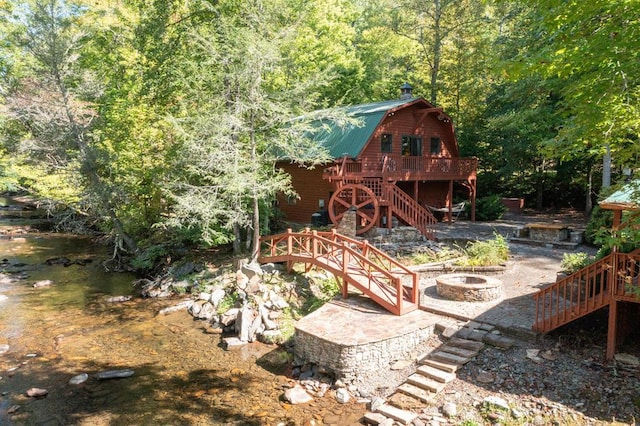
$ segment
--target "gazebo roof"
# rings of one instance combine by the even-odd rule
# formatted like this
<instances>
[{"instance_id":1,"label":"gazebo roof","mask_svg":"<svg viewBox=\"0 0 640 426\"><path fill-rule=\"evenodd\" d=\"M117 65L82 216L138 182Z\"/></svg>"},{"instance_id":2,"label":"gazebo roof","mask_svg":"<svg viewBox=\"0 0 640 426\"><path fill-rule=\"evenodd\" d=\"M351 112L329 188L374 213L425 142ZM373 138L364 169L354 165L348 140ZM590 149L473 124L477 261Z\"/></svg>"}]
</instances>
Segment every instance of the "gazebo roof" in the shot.
<instances>
[{"instance_id":1,"label":"gazebo roof","mask_svg":"<svg viewBox=\"0 0 640 426\"><path fill-rule=\"evenodd\" d=\"M600 207L604 209L617 210L640 210L640 179L627 183L618 190L613 193L599 203Z\"/></svg>"}]
</instances>

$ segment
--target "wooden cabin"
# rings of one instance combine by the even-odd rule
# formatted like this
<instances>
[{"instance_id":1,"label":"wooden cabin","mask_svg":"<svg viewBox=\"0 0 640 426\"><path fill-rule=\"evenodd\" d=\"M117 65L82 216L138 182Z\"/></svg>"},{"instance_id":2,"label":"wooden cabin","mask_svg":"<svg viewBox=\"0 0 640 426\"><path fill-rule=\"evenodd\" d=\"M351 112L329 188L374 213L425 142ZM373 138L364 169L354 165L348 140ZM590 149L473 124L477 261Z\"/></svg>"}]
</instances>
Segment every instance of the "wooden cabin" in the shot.
<instances>
[{"instance_id":1,"label":"wooden cabin","mask_svg":"<svg viewBox=\"0 0 640 426\"><path fill-rule=\"evenodd\" d=\"M327 219L337 226L347 210L355 210L357 217L357 234L363 234L374 226L390 228L395 224L414 226L428 237L432 237L431 225L437 221L435 214L441 214L450 221L465 208L464 204L470 206L470 219L475 220L476 178L477 158L460 158L452 120L442 109L434 106L421 97L413 97L410 85L404 84L401 99L346 107L343 111L359 123L342 127L332 123L312 138L327 148L333 160L325 166L311 170L283 161L277 165L291 175L293 186L300 198L294 199L279 198L279 207L289 222L310 223L314 214L316 218ZM454 205L454 195L461 193L464 203Z\"/></svg>"},{"instance_id":2,"label":"wooden cabin","mask_svg":"<svg viewBox=\"0 0 640 426\"><path fill-rule=\"evenodd\" d=\"M536 300L536 317L533 330L542 333L551 331L584 316L604 308L608 308L608 330L606 358L612 360L619 345L630 332L635 330L640 319L640 241L636 241L635 249L629 253L618 252L617 247L608 255L572 274L555 282L534 295ZM599 203L601 208L613 210L613 232L617 232L634 223L640 213L640 206L638 202L640 191L640 180L624 187Z\"/></svg>"}]
</instances>

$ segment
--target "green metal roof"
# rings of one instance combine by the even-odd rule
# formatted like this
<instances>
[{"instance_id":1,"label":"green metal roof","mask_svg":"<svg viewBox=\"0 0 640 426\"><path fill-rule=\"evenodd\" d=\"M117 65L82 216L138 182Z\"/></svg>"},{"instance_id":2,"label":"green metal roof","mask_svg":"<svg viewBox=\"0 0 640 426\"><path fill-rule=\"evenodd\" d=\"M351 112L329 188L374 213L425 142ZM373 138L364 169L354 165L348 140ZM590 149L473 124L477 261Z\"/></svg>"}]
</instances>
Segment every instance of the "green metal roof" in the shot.
<instances>
[{"instance_id":1,"label":"green metal roof","mask_svg":"<svg viewBox=\"0 0 640 426\"><path fill-rule=\"evenodd\" d=\"M421 98L410 98L412 99L396 100L365 104L338 108L339 111L349 117L357 119L357 124L348 124L343 127L332 120L324 120L318 122L318 126L323 126L323 128L310 137L316 141L326 147L333 158L339 158L345 155L352 157L357 157L380 123L387 113L391 110L413 102Z\"/></svg>"},{"instance_id":2,"label":"green metal roof","mask_svg":"<svg viewBox=\"0 0 640 426\"><path fill-rule=\"evenodd\" d=\"M623 209L635 210L640 209L640 180L636 180L626 184L620 189L610 195L599 203L604 208L615 208L617 207Z\"/></svg>"}]
</instances>

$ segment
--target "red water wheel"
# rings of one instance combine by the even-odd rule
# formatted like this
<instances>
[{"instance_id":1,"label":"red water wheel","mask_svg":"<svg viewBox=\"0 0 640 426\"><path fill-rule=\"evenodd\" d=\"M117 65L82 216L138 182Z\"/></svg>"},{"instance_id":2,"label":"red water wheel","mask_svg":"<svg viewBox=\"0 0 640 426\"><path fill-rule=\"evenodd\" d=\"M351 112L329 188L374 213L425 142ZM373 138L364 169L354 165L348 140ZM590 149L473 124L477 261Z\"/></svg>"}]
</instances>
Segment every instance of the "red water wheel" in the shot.
<instances>
[{"instance_id":1,"label":"red water wheel","mask_svg":"<svg viewBox=\"0 0 640 426\"><path fill-rule=\"evenodd\" d=\"M353 207L356 214L356 233L361 234L372 228L377 222L379 215L380 209L378 200L372 190L363 185L357 184L349 184L342 187L332 195L328 207L330 218L335 225L339 224L347 211Z\"/></svg>"}]
</instances>

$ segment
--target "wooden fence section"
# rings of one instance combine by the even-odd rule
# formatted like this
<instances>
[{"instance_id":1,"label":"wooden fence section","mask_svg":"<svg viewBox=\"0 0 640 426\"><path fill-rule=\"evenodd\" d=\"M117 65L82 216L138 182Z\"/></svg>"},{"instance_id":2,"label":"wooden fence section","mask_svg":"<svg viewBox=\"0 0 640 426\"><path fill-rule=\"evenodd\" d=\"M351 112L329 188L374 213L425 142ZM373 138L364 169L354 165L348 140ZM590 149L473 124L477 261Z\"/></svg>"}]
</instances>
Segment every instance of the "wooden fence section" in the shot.
<instances>
[{"instance_id":1,"label":"wooden fence section","mask_svg":"<svg viewBox=\"0 0 640 426\"><path fill-rule=\"evenodd\" d=\"M419 300L418 275L383 252L363 241L355 240L340 234L333 230L329 232L311 231L307 229L301 232L294 232L288 229L285 233L261 237L261 251L258 261L262 263L271 262L275 263L286 262L290 271L294 263L304 263L308 269L313 265L320 267L334 274L337 279L342 281L341 286L342 297L348 297L348 285L353 286L389 311L396 315L402 315L418 308Z\"/></svg>"},{"instance_id":2,"label":"wooden fence section","mask_svg":"<svg viewBox=\"0 0 640 426\"><path fill-rule=\"evenodd\" d=\"M536 318L533 327L533 331L545 333L606 306L613 300L639 302L640 286L638 281L640 274L640 249L628 254L615 252L560 280L535 294L536 304Z\"/></svg>"}]
</instances>

